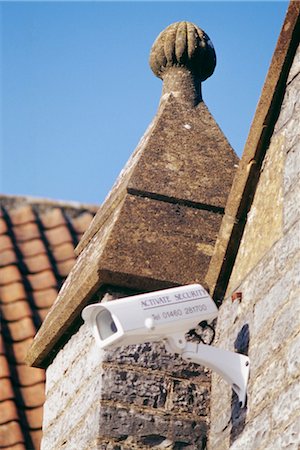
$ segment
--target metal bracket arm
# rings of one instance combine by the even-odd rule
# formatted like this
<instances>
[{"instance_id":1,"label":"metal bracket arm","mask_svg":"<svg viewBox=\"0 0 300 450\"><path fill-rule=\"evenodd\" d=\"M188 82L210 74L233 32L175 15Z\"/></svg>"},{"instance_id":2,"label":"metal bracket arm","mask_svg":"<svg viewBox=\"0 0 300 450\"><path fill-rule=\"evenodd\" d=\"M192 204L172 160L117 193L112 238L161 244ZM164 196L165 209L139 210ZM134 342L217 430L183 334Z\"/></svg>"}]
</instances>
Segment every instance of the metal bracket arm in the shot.
<instances>
[{"instance_id":1,"label":"metal bracket arm","mask_svg":"<svg viewBox=\"0 0 300 450\"><path fill-rule=\"evenodd\" d=\"M244 407L246 400L247 383L248 383L250 365L250 361L248 357L244 355L217 348L212 346L190 342L186 342L186 345L182 351L181 355L182 359L206 366L217 372L228 383L232 386L232 388L237 394L242 407Z\"/></svg>"}]
</instances>

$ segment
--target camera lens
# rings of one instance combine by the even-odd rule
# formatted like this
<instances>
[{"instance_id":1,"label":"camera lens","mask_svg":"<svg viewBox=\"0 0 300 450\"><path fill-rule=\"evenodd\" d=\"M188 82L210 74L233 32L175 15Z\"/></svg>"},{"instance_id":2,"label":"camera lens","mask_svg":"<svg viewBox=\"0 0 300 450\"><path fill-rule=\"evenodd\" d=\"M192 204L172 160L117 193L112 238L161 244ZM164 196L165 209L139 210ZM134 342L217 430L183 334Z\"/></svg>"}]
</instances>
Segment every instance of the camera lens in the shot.
<instances>
[{"instance_id":1,"label":"camera lens","mask_svg":"<svg viewBox=\"0 0 300 450\"><path fill-rule=\"evenodd\" d=\"M117 332L117 328L114 321L112 321L110 326L111 330L113 333Z\"/></svg>"}]
</instances>

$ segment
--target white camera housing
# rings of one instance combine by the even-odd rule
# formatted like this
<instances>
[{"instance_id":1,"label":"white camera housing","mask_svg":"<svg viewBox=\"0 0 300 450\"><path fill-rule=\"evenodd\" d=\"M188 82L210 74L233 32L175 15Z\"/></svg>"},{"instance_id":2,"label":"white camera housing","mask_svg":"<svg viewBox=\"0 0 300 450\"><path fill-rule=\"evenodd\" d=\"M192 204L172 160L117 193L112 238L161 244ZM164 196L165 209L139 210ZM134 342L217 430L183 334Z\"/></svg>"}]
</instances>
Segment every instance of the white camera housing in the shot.
<instances>
[{"instance_id":1,"label":"white camera housing","mask_svg":"<svg viewBox=\"0 0 300 450\"><path fill-rule=\"evenodd\" d=\"M109 348L166 339L173 335L183 335L203 320L208 320L216 318L218 311L216 306L202 286L196 284L187 286L128 297L103 303L90 305L84 309L82 315L83 319L91 325L100 348Z\"/></svg>"},{"instance_id":2,"label":"white camera housing","mask_svg":"<svg viewBox=\"0 0 300 450\"><path fill-rule=\"evenodd\" d=\"M183 359L207 366L216 371L230 384L244 407L246 397L246 390L249 373L249 360L247 356L219 349L206 345L186 341L185 334L191 329L195 328L202 321L212 320L217 317L218 310L214 302L204 288L199 284L185 286L158 291L90 305L85 308L82 313L83 320L91 327L98 344L102 349L106 349L129 345L163 340L168 351L180 354Z\"/></svg>"}]
</instances>

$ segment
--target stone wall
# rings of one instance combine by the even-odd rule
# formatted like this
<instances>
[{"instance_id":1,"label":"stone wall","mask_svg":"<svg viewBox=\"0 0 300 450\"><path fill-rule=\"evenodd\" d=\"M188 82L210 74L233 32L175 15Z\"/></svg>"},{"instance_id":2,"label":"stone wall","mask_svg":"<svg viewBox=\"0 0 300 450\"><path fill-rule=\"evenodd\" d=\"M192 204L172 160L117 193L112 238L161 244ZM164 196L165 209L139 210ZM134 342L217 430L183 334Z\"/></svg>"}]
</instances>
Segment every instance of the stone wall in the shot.
<instances>
[{"instance_id":1,"label":"stone wall","mask_svg":"<svg viewBox=\"0 0 300 450\"><path fill-rule=\"evenodd\" d=\"M251 360L251 368L248 392L248 404L241 410L236 397L220 377L214 374L212 378L210 449L254 450L298 449L300 442L299 434L300 424L300 402L299 389L300 367L299 353L300 343L300 162L300 53L298 48L289 76L282 108L266 156L252 207L249 214L246 226L225 299L219 312L216 342L219 346L228 349L248 353ZM231 301L231 295L236 292L242 292L242 301Z\"/></svg>"},{"instance_id":2,"label":"stone wall","mask_svg":"<svg viewBox=\"0 0 300 450\"><path fill-rule=\"evenodd\" d=\"M72 337L47 369L46 394L47 399L44 408L44 413L42 450L75 449L107 450L174 449L200 450L206 448L210 387L210 372L198 366L186 363L177 356L168 354L162 344L132 346L105 353L97 347L94 338L86 325L82 325L78 332Z\"/></svg>"}]
</instances>

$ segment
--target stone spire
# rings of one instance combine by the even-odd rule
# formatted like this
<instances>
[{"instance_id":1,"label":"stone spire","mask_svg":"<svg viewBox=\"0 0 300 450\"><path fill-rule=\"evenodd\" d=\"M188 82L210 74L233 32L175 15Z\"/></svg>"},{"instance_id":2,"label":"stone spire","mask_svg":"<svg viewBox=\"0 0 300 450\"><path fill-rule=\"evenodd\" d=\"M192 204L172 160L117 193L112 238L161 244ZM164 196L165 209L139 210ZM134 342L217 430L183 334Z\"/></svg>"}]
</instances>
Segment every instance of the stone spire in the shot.
<instances>
[{"instance_id":1,"label":"stone spire","mask_svg":"<svg viewBox=\"0 0 300 450\"><path fill-rule=\"evenodd\" d=\"M207 35L196 26L186 22L182 22L169 26L158 38L151 49L150 64L155 74L164 80L163 95L156 115L76 249L78 260L61 290L54 306L46 318L28 356L28 361L35 365L45 365L50 351L55 353L66 333L82 309L102 289L109 285L143 292L161 288L198 282L203 283L211 257L238 159L231 147L201 98L201 82L212 74L216 61L214 49Z\"/></svg>"},{"instance_id":2,"label":"stone spire","mask_svg":"<svg viewBox=\"0 0 300 450\"><path fill-rule=\"evenodd\" d=\"M152 47L149 62L153 73L164 81L162 98L164 99L165 95L172 92L174 96L180 97L185 100L195 105L201 101L201 82L211 76L214 71L216 64L216 54L212 43L207 34L197 26L189 22L177 22L167 27L157 38Z\"/></svg>"}]
</instances>

